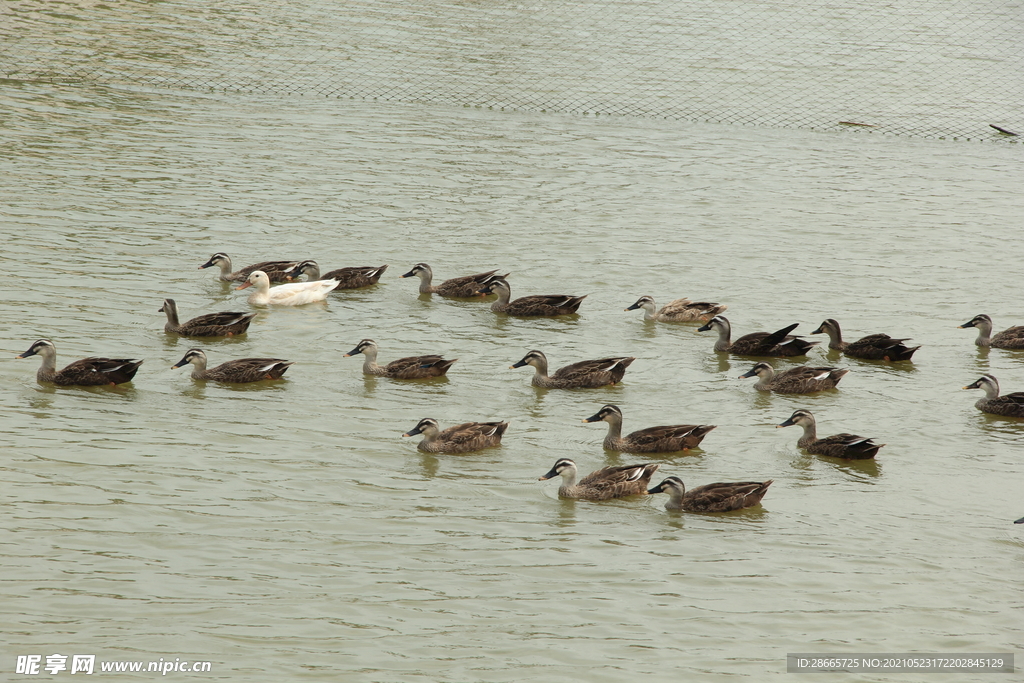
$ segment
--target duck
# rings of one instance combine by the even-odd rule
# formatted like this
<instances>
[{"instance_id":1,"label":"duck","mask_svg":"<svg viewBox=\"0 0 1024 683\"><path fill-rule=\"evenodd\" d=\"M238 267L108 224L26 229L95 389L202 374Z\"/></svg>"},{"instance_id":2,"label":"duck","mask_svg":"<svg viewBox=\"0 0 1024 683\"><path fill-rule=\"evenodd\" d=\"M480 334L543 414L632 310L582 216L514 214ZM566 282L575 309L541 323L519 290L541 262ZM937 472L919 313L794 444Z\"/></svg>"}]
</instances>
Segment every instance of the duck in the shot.
<instances>
[{"instance_id":1,"label":"duck","mask_svg":"<svg viewBox=\"0 0 1024 683\"><path fill-rule=\"evenodd\" d=\"M202 349L194 348L187 351L182 359L171 368L180 368L190 363L194 366L191 373L192 378L198 380L210 380L228 383L247 383L265 380L280 380L293 362L275 358L246 358L231 360L207 370L208 358Z\"/></svg>"},{"instance_id":2,"label":"duck","mask_svg":"<svg viewBox=\"0 0 1024 683\"><path fill-rule=\"evenodd\" d=\"M365 287L376 284L387 268L387 264L377 267L345 267L332 270L322 276L317 262L313 260L304 260L284 270L289 281L296 281L298 277L304 274L307 276L307 282L337 280L339 284L335 289L352 289Z\"/></svg>"},{"instance_id":3,"label":"duck","mask_svg":"<svg viewBox=\"0 0 1024 683\"><path fill-rule=\"evenodd\" d=\"M971 384L963 387L963 390L981 388L986 395L975 403L976 408L987 413L1012 417L1024 417L1024 392L1016 392L1001 396L998 381L994 375L986 374Z\"/></svg>"},{"instance_id":4,"label":"duck","mask_svg":"<svg viewBox=\"0 0 1024 683\"><path fill-rule=\"evenodd\" d=\"M874 459L879 449L885 445L874 443L873 439L847 433L838 434L818 439L816 435L816 423L813 415L810 411L803 409L798 409L786 420L776 426L776 429L799 424L803 429L803 435L798 439L797 446L813 454L852 460Z\"/></svg>"},{"instance_id":5,"label":"duck","mask_svg":"<svg viewBox=\"0 0 1024 683\"><path fill-rule=\"evenodd\" d=\"M680 425L651 427L633 432L622 438L621 433L623 416L620 407L608 403L595 414L583 420L584 424L605 420L609 425L608 433L603 442L604 449L632 453L664 453L681 451L697 447L708 433L717 427L714 425Z\"/></svg>"},{"instance_id":6,"label":"duck","mask_svg":"<svg viewBox=\"0 0 1024 683\"><path fill-rule=\"evenodd\" d=\"M768 480L761 482L727 482L713 483L696 487L688 491L680 478L671 476L647 491L648 494L669 493L669 501L664 505L665 509L672 511L703 512L723 512L748 508L759 504L773 480Z\"/></svg>"},{"instance_id":7,"label":"duck","mask_svg":"<svg viewBox=\"0 0 1024 683\"><path fill-rule=\"evenodd\" d=\"M800 324L795 323L772 333L764 332L757 332L744 335L731 343L731 325L728 319L721 315L717 315L697 331L717 330L720 336L714 347L715 352L726 352L738 355L758 356L791 357L806 355L808 350L820 342L804 340L800 337L788 334Z\"/></svg>"},{"instance_id":8,"label":"duck","mask_svg":"<svg viewBox=\"0 0 1024 683\"><path fill-rule=\"evenodd\" d=\"M494 278L480 290L482 294L496 294L499 299L490 306L493 312L516 316L531 317L537 317L544 316L549 317L576 314L578 309L586 295L579 296L563 295L537 295L522 297L510 302L511 292L510 287L504 278Z\"/></svg>"},{"instance_id":9,"label":"duck","mask_svg":"<svg viewBox=\"0 0 1024 683\"><path fill-rule=\"evenodd\" d=\"M658 309L653 298L649 296L642 296L634 303L625 309L627 311L639 309L644 309L644 321L671 322L686 322L707 321L726 310L727 306L719 303L701 302L694 302L686 298L675 299L659 309Z\"/></svg>"},{"instance_id":10,"label":"duck","mask_svg":"<svg viewBox=\"0 0 1024 683\"><path fill-rule=\"evenodd\" d=\"M365 355L363 370L365 374L388 377L395 379L418 379L444 376L457 359L446 360L439 355L427 355L402 358L391 362L384 366L378 365L376 361L378 350L376 342L371 339L362 339L356 347L344 355L350 357L361 353Z\"/></svg>"},{"instance_id":11,"label":"duck","mask_svg":"<svg viewBox=\"0 0 1024 683\"><path fill-rule=\"evenodd\" d=\"M37 374L37 381L53 383L59 386L88 386L117 385L132 381L143 361L134 359L117 359L98 357L90 357L75 361L58 371L56 367L56 348L52 341L45 339L39 339L32 344L28 350L20 354L15 358L27 358L38 354L42 362Z\"/></svg>"},{"instance_id":12,"label":"duck","mask_svg":"<svg viewBox=\"0 0 1024 683\"><path fill-rule=\"evenodd\" d=\"M230 282L247 280L254 271L262 271L267 274L270 282L285 282L287 278L287 269L295 265L297 261L267 261L247 266L237 271L232 272L232 263L230 257L221 251L212 255L208 261L198 268L202 269L217 266L221 269L217 279Z\"/></svg>"},{"instance_id":13,"label":"duck","mask_svg":"<svg viewBox=\"0 0 1024 683\"><path fill-rule=\"evenodd\" d=\"M627 368L637 358L633 357L616 357L582 361L559 368L553 375L548 376L548 362L545 354L538 350L532 350L509 368L517 368L530 365L536 369L532 381L533 386L545 388L592 388L620 383Z\"/></svg>"},{"instance_id":14,"label":"duck","mask_svg":"<svg viewBox=\"0 0 1024 683\"><path fill-rule=\"evenodd\" d=\"M436 286L431 285L433 275L431 267L425 263L416 263L410 271L400 276L402 279L416 276L420 277L419 293L424 294L438 294L445 297L462 298L469 298L487 296L481 291L492 279L505 279L510 273L496 276L497 269L481 273L448 279Z\"/></svg>"},{"instance_id":15,"label":"duck","mask_svg":"<svg viewBox=\"0 0 1024 683\"><path fill-rule=\"evenodd\" d=\"M183 336L200 337L233 336L245 333L257 313L223 312L201 315L180 324L176 302L168 297L158 311L166 313L167 321L164 327L165 332Z\"/></svg>"},{"instance_id":16,"label":"duck","mask_svg":"<svg viewBox=\"0 0 1024 683\"><path fill-rule=\"evenodd\" d=\"M825 333L830 337L828 348L843 352L845 355L861 359L894 361L909 361L920 346L908 347L903 343L911 338L894 338L882 333L867 335L853 342L844 342L839 324L835 319L825 319L811 335Z\"/></svg>"},{"instance_id":17,"label":"duck","mask_svg":"<svg viewBox=\"0 0 1024 683\"><path fill-rule=\"evenodd\" d=\"M539 478L540 482L558 476L562 476L562 483L559 487L558 492L560 497L600 501L635 495L645 495L651 478L660 465L651 463L623 466L614 466L602 468L585 476L577 483L576 479L578 472L575 462L567 458L559 458L547 473Z\"/></svg>"},{"instance_id":18,"label":"duck","mask_svg":"<svg viewBox=\"0 0 1024 683\"><path fill-rule=\"evenodd\" d=\"M433 453L465 453L499 446L503 435L509 426L509 422L467 422L441 430L437 421L431 418L424 418L412 429L401 436L410 437L421 433L426 437L418 443L417 450Z\"/></svg>"},{"instance_id":19,"label":"duck","mask_svg":"<svg viewBox=\"0 0 1024 683\"><path fill-rule=\"evenodd\" d=\"M985 314L979 314L967 322L959 326L959 328L977 327L979 334L975 341L976 345L982 347L991 347L1007 349L1024 349L1024 326L1014 326L992 336L993 323L991 317Z\"/></svg>"},{"instance_id":20,"label":"duck","mask_svg":"<svg viewBox=\"0 0 1024 683\"><path fill-rule=\"evenodd\" d=\"M759 377L753 388L759 391L772 391L778 393L811 393L835 388L839 382L850 370L831 367L816 367L800 366L788 369L780 373L776 373L774 368L766 362L759 362L738 378Z\"/></svg>"},{"instance_id":21,"label":"duck","mask_svg":"<svg viewBox=\"0 0 1024 683\"><path fill-rule=\"evenodd\" d=\"M338 280L320 280L283 284L270 289L270 280L267 273L258 270L251 273L246 283L236 288L236 290L246 289L251 286L255 287L255 291L249 295L248 299L249 304L264 305L268 304L296 306L326 300L328 294L338 286Z\"/></svg>"}]
</instances>

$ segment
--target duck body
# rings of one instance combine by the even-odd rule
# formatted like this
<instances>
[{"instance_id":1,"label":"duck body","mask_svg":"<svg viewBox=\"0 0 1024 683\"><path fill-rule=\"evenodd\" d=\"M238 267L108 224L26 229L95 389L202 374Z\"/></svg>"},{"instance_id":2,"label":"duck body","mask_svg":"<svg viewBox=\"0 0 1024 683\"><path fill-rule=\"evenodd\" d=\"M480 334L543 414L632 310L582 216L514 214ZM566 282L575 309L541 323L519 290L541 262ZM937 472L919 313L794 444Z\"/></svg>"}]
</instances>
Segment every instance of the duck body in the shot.
<instances>
[{"instance_id":1,"label":"duck body","mask_svg":"<svg viewBox=\"0 0 1024 683\"><path fill-rule=\"evenodd\" d=\"M547 480L559 475L563 479L558 491L560 497L600 501L634 495L645 495L652 476L658 468L658 464L649 463L634 465L606 467L595 471L576 481L578 472L576 464L571 459L563 458L557 461L549 472L538 479Z\"/></svg>"},{"instance_id":2,"label":"duck body","mask_svg":"<svg viewBox=\"0 0 1024 683\"><path fill-rule=\"evenodd\" d=\"M697 447L708 433L717 427L714 425L679 425L651 427L633 432L623 437L621 433L623 416L619 406L608 404L594 415L582 421L588 423L606 421L609 425L609 431L603 442L604 448L608 450L633 453L664 453L682 451Z\"/></svg>"},{"instance_id":3,"label":"duck body","mask_svg":"<svg viewBox=\"0 0 1024 683\"><path fill-rule=\"evenodd\" d=\"M826 333L830 340L828 348L842 352L847 356L870 360L903 361L911 360L914 353L920 346L908 347L903 343L911 338L893 338L886 334L880 333L865 336L853 342L843 342L840 326L835 319L826 319L812 334Z\"/></svg>"},{"instance_id":4,"label":"duck body","mask_svg":"<svg viewBox=\"0 0 1024 683\"><path fill-rule=\"evenodd\" d=\"M247 358L231 360L209 369L207 368L208 360L206 354L198 348L187 351L183 358L171 368L176 369L188 364L194 365L190 377L197 380L209 380L227 383L249 383L259 381L280 379L293 363L286 360L274 358Z\"/></svg>"},{"instance_id":5,"label":"duck body","mask_svg":"<svg viewBox=\"0 0 1024 683\"><path fill-rule=\"evenodd\" d=\"M980 314L958 327L963 328L976 327L980 334L975 340L975 344L981 347L991 347L1007 349L1024 349L1024 326L1017 326L1011 327L992 336L993 323L991 317L985 314Z\"/></svg>"},{"instance_id":6,"label":"duck body","mask_svg":"<svg viewBox=\"0 0 1024 683\"><path fill-rule=\"evenodd\" d=\"M990 374L983 376L970 385L963 387L963 389L971 389L980 388L985 392L985 396L977 401L974 406L983 412L1010 417L1024 417L1024 392L1016 392L1001 396L998 381L995 376Z\"/></svg>"},{"instance_id":7,"label":"duck body","mask_svg":"<svg viewBox=\"0 0 1024 683\"><path fill-rule=\"evenodd\" d=\"M648 296L642 296L636 302L625 309L626 311L640 309L644 309L644 320L660 322L694 322L701 321L706 322L727 309L726 305L708 302L695 302L685 298L677 299L670 302L658 309L652 297Z\"/></svg>"},{"instance_id":8,"label":"duck body","mask_svg":"<svg viewBox=\"0 0 1024 683\"><path fill-rule=\"evenodd\" d=\"M446 375L451 366L457 359L446 360L441 355L427 355L402 358L391 362L384 366L380 366L376 361L378 350L377 344L372 339L364 339L352 350L344 355L348 358L361 353L365 356L363 368L363 372L370 375L387 377L395 379L421 379L442 376Z\"/></svg>"},{"instance_id":9,"label":"duck body","mask_svg":"<svg viewBox=\"0 0 1024 683\"><path fill-rule=\"evenodd\" d=\"M183 336L200 337L235 336L246 332L256 313L224 312L201 315L191 319L180 325L177 306L173 299L165 299L163 304L159 311L165 313L167 317L167 322L164 327L165 332Z\"/></svg>"},{"instance_id":10,"label":"duck body","mask_svg":"<svg viewBox=\"0 0 1024 683\"><path fill-rule=\"evenodd\" d=\"M726 352L737 355L780 357L792 357L806 355L807 351L819 342L805 340L801 337L788 334L800 324L798 322L774 332L755 332L740 337L735 342L731 341L731 324L725 316L717 315L697 331L716 330L720 336L713 349L718 352Z\"/></svg>"},{"instance_id":11,"label":"duck body","mask_svg":"<svg viewBox=\"0 0 1024 683\"><path fill-rule=\"evenodd\" d=\"M483 291L492 280L506 278L509 274L497 275L497 269L472 275L458 277L449 279L436 286L432 285L433 272L430 266L425 263L418 263L408 272L399 277L406 278L416 276L420 278L419 293L424 294L437 294L441 296L455 298L471 298L487 296Z\"/></svg>"},{"instance_id":12,"label":"duck body","mask_svg":"<svg viewBox=\"0 0 1024 683\"><path fill-rule=\"evenodd\" d=\"M306 260L297 263L285 270L288 281L294 281L304 273L307 277L307 282L336 280L338 284L334 290L361 288L377 284L380 278L388 267L387 263L378 267L346 267L333 270L321 275L317 262L313 260Z\"/></svg>"},{"instance_id":13,"label":"duck body","mask_svg":"<svg viewBox=\"0 0 1024 683\"><path fill-rule=\"evenodd\" d=\"M42 361L37 374L37 381L53 383L59 386L91 386L116 385L132 381L143 361L132 359L117 359L98 357L91 357L75 361L58 371L56 367L56 348L50 340L40 339L33 343L28 350L16 357L25 358L38 354Z\"/></svg>"},{"instance_id":14,"label":"duck body","mask_svg":"<svg viewBox=\"0 0 1024 683\"><path fill-rule=\"evenodd\" d=\"M237 271L232 272L232 263L230 257L221 251L212 255L208 261L199 267L200 270L218 265L220 272L217 278L223 281L246 281L253 272L260 271L266 273L270 282L284 282L288 280L287 269L295 265L297 261L267 261L247 266Z\"/></svg>"},{"instance_id":15,"label":"duck body","mask_svg":"<svg viewBox=\"0 0 1024 683\"><path fill-rule=\"evenodd\" d=\"M441 430L436 420L425 418L415 427L402 435L406 437L423 434L425 438L418 443L417 449L424 452L437 453L464 453L476 451L500 445L502 436L508 427L509 422L469 422L460 424Z\"/></svg>"},{"instance_id":16,"label":"duck body","mask_svg":"<svg viewBox=\"0 0 1024 683\"><path fill-rule=\"evenodd\" d=\"M833 435L819 439L816 434L816 422L813 414L809 411L801 409L794 412L791 417L779 424L777 428L798 425L803 428L803 435L798 439L797 446L813 454L852 460L873 459L884 444L877 444L873 442L873 438L869 438L847 433Z\"/></svg>"},{"instance_id":17,"label":"duck body","mask_svg":"<svg viewBox=\"0 0 1024 683\"><path fill-rule=\"evenodd\" d=\"M748 508L759 504L773 480L758 482L720 482L700 486L687 490L679 477L668 477L658 485L648 490L648 494L668 493L670 497L664 508L673 511L702 512L723 512Z\"/></svg>"},{"instance_id":18,"label":"duck body","mask_svg":"<svg viewBox=\"0 0 1024 683\"><path fill-rule=\"evenodd\" d=\"M510 367L517 368L530 365L536 369L531 384L544 388L592 388L620 383L626 370L636 357L619 357L582 361L559 368L553 375L548 376L548 361L542 351L534 350Z\"/></svg>"},{"instance_id":19,"label":"duck body","mask_svg":"<svg viewBox=\"0 0 1024 683\"><path fill-rule=\"evenodd\" d=\"M248 296L248 303L258 305L283 305L296 306L326 300L328 294L338 286L338 282L333 280L321 280L283 284L271 289L269 276L262 271L253 271L246 283L235 289L241 290L252 286L256 290Z\"/></svg>"},{"instance_id":20,"label":"duck body","mask_svg":"<svg viewBox=\"0 0 1024 683\"><path fill-rule=\"evenodd\" d=\"M510 302L511 291L507 281L501 278L494 278L480 291L485 294L495 293L499 299L491 305L491 310L497 313L523 317L551 317L576 314L578 309L586 295L579 296L563 295L537 295L522 297Z\"/></svg>"},{"instance_id":21,"label":"duck body","mask_svg":"<svg viewBox=\"0 0 1024 683\"><path fill-rule=\"evenodd\" d=\"M768 363L761 362L754 365L748 372L739 377L746 378L757 376L758 380L754 386L756 390L790 394L801 393L811 393L835 388L839 382L850 370L831 367L814 367L802 366L791 368L779 373Z\"/></svg>"}]
</instances>

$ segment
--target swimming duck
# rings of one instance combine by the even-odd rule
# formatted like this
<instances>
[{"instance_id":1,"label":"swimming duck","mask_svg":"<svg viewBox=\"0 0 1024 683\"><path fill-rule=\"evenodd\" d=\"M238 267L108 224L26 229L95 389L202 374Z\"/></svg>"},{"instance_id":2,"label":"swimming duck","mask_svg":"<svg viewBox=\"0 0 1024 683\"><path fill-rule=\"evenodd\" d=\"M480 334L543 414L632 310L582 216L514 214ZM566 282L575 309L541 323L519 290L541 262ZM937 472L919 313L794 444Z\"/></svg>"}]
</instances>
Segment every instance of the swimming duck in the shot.
<instances>
[{"instance_id":1,"label":"swimming duck","mask_svg":"<svg viewBox=\"0 0 1024 683\"><path fill-rule=\"evenodd\" d=\"M408 272L399 277L404 278L416 276L420 278L419 292L423 294L438 294L445 297L462 298L468 298L486 296L481 291L491 280L499 278L504 279L510 274L496 275L497 269L481 273L449 279L436 286L431 285L433 275L431 267L425 263L418 263Z\"/></svg>"},{"instance_id":2,"label":"swimming duck","mask_svg":"<svg viewBox=\"0 0 1024 683\"><path fill-rule=\"evenodd\" d=\"M848 374L849 370L830 367L816 367L800 366L776 373L774 368L769 364L764 362L758 362L750 370L739 377L746 378L757 376L758 380L753 387L760 391L772 391L778 393L810 393L834 388L843 377Z\"/></svg>"},{"instance_id":3,"label":"swimming duck","mask_svg":"<svg viewBox=\"0 0 1024 683\"><path fill-rule=\"evenodd\" d=\"M54 344L49 339L39 339L32 344L28 350L16 357L25 358L38 354L42 361L37 374L37 382L51 382L60 386L85 386L116 385L132 381L143 361L131 359L116 359L97 357L91 357L75 361L58 371L56 369L56 350Z\"/></svg>"},{"instance_id":4,"label":"swimming duck","mask_svg":"<svg viewBox=\"0 0 1024 683\"><path fill-rule=\"evenodd\" d=\"M212 368L207 369L208 360L206 354L198 348L188 350L179 362L172 366L174 370L190 363L194 366L191 373L191 378L199 380L210 380L229 383L246 383L267 380L276 380L282 377L293 362L274 358L246 358L231 360Z\"/></svg>"},{"instance_id":5,"label":"swimming duck","mask_svg":"<svg viewBox=\"0 0 1024 683\"><path fill-rule=\"evenodd\" d=\"M511 291L507 281L501 278L494 278L480 290L482 294L496 293L499 299L491 305L491 310L497 313L502 313L515 316L557 316L575 314L586 295L581 296L559 295L537 295L522 297L510 302Z\"/></svg>"},{"instance_id":6,"label":"swimming duck","mask_svg":"<svg viewBox=\"0 0 1024 683\"><path fill-rule=\"evenodd\" d=\"M910 360L914 353L920 346L908 347L903 343L911 338L896 339L881 333L865 336L854 342L844 342L839 324L835 319L826 319L812 334L826 333L830 340L828 347L842 352L851 357L873 360L900 361Z\"/></svg>"},{"instance_id":7,"label":"swimming duck","mask_svg":"<svg viewBox=\"0 0 1024 683\"><path fill-rule=\"evenodd\" d=\"M638 309L644 309L644 320L648 321L671 322L684 322L707 321L727 309L726 305L707 302L694 302L686 298L676 299L658 309L653 298L649 296L642 296L636 302L625 309L626 311Z\"/></svg>"},{"instance_id":8,"label":"swimming duck","mask_svg":"<svg viewBox=\"0 0 1024 683\"><path fill-rule=\"evenodd\" d=\"M874 444L873 439L847 433L837 434L819 439L816 435L816 423L813 415L809 410L798 409L786 420L778 425L777 428L798 425L803 428L803 434L798 440L797 445L810 453L820 455L852 460L874 459L878 450L886 444Z\"/></svg>"},{"instance_id":9,"label":"swimming duck","mask_svg":"<svg viewBox=\"0 0 1024 683\"><path fill-rule=\"evenodd\" d=\"M509 422L469 422L457 425L441 430L437 421L430 418L424 418L415 427L401 436L408 437L423 433L424 437L417 445L418 450L426 452L463 453L499 446L504 433L509 426Z\"/></svg>"},{"instance_id":10,"label":"swimming duck","mask_svg":"<svg viewBox=\"0 0 1024 683\"><path fill-rule=\"evenodd\" d=\"M726 317L718 315L697 330L699 331L717 330L720 335L714 346L716 352L727 352L738 355L786 357L792 357L806 355L807 351L819 342L813 342L788 334L800 323L795 323L772 333L764 332L757 332L744 335L731 343L731 325Z\"/></svg>"},{"instance_id":11,"label":"swimming duck","mask_svg":"<svg viewBox=\"0 0 1024 683\"><path fill-rule=\"evenodd\" d=\"M288 279L293 282L304 273L307 277L307 282L337 280L339 284L335 289L354 289L377 284L380 278L387 268L387 264L377 267L346 267L333 270L321 275L317 262L313 260L306 260L297 263L285 270Z\"/></svg>"},{"instance_id":12,"label":"swimming duck","mask_svg":"<svg viewBox=\"0 0 1024 683\"><path fill-rule=\"evenodd\" d=\"M257 313L223 312L201 315L191 319L180 325L177 306L173 299L165 299L159 311L166 313L167 321L164 328L165 332L177 334L184 336L201 337L232 336L245 333Z\"/></svg>"},{"instance_id":13,"label":"swimming duck","mask_svg":"<svg viewBox=\"0 0 1024 683\"><path fill-rule=\"evenodd\" d=\"M325 300L328 294L338 286L338 282L334 280L320 280L283 284L271 289L269 276L261 270L251 273L246 283L235 289L239 290L254 286L255 290L247 299L249 303L259 305L271 304L296 306Z\"/></svg>"},{"instance_id":14,"label":"swimming duck","mask_svg":"<svg viewBox=\"0 0 1024 683\"><path fill-rule=\"evenodd\" d=\"M509 368L517 368L530 365L536 368L531 382L535 386L546 388L591 388L616 384L621 381L627 368L634 361L636 357L617 357L594 360L585 360L562 367L552 375L548 376L548 362L544 353L534 349Z\"/></svg>"},{"instance_id":15,"label":"swimming duck","mask_svg":"<svg viewBox=\"0 0 1024 683\"><path fill-rule=\"evenodd\" d=\"M604 406L594 415L582 421L586 423L605 421L609 423L609 429L603 443L605 449L633 453L659 452L664 453L691 449L698 446L704 438L717 425L681 425L652 427L632 432L625 437L621 436L623 416L620 407L609 404Z\"/></svg>"},{"instance_id":16,"label":"swimming duck","mask_svg":"<svg viewBox=\"0 0 1024 683\"><path fill-rule=\"evenodd\" d=\"M344 355L350 357L361 353L365 355L363 370L365 374L388 377L396 379L418 379L443 376L457 359L445 360L439 355L427 355L402 358L391 362L384 366L378 365L376 361L378 350L377 344L372 339L364 339L352 350Z\"/></svg>"},{"instance_id":17,"label":"swimming duck","mask_svg":"<svg viewBox=\"0 0 1024 683\"><path fill-rule=\"evenodd\" d=\"M588 474L577 483L576 479L578 472L576 464L571 459L561 458L554 465L551 470L538 479L543 481L558 476L562 476L562 483L557 491L561 497L600 501L627 496L646 494L650 479L658 468L658 464L644 464L606 467Z\"/></svg>"},{"instance_id":18,"label":"swimming duck","mask_svg":"<svg viewBox=\"0 0 1024 683\"><path fill-rule=\"evenodd\" d=\"M1024 349L1024 326L1014 326L992 336L993 323L991 318L985 314L979 314L969 321L959 326L961 328L977 327L979 334L974 343L982 347L991 347L1007 349Z\"/></svg>"},{"instance_id":19,"label":"swimming duck","mask_svg":"<svg viewBox=\"0 0 1024 683\"><path fill-rule=\"evenodd\" d=\"M235 272L231 271L232 265L230 257L224 253L220 252L212 255L208 261L198 268L203 269L218 265L220 269L219 279L225 281L246 281L254 271L264 271L271 282L283 282L287 280L286 269L295 265L297 261L267 261L247 266Z\"/></svg>"},{"instance_id":20,"label":"swimming duck","mask_svg":"<svg viewBox=\"0 0 1024 683\"><path fill-rule=\"evenodd\" d=\"M648 494L668 493L670 497L664 508L673 511L704 512L722 512L747 508L759 504L773 480L761 482L745 482L715 483L699 486L687 491L684 484L680 478L672 476L667 478L655 487L648 490Z\"/></svg>"},{"instance_id":21,"label":"swimming duck","mask_svg":"<svg viewBox=\"0 0 1024 683\"><path fill-rule=\"evenodd\" d=\"M1024 417L1024 392L1016 392L1001 396L998 381L994 375L985 374L973 383L962 388L967 389L981 388L985 392L985 396L977 401L974 405L980 410L987 413L1013 417Z\"/></svg>"}]
</instances>

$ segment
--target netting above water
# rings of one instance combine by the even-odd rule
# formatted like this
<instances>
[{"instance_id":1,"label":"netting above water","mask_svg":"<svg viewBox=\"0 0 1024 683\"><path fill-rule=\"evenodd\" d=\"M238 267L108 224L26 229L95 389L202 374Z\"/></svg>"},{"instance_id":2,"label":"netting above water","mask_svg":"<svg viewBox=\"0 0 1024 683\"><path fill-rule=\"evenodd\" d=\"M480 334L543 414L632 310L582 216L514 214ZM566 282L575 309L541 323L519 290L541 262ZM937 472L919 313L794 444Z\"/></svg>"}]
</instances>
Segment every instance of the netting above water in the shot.
<instances>
[{"instance_id":1,"label":"netting above water","mask_svg":"<svg viewBox=\"0 0 1024 683\"><path fill-rule=\"evenodd\" d=\"M766 2L734 0L623 0L508 2L415 2L408 0L345 2L98 2L9 2L0 8L0 76L18 80L75 81L169 88L370 99L576 114L634 116L824 130L852 127L898 135L967 139L1015 139L990 126L1024 134L1024 2L939 0L859 1L838 6L825 0Z\"/></svg>"}]
</instances>

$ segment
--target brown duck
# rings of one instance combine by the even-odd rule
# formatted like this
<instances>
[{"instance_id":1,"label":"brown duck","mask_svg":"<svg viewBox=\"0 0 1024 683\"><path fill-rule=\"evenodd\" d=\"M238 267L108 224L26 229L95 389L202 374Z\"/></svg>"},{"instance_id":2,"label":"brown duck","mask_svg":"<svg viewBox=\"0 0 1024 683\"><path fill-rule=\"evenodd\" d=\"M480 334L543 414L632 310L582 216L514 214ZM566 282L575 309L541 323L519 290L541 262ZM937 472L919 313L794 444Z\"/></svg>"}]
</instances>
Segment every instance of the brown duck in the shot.
<instances>
[{"instance_id":1,"label":"brown duck","mask_svg":"<svg viewBox=\"0 0 1024 683\"><path fill-rule=\"evenodd\" d=\"M625 436L621 436L623 416L620 407L609 404L604 406L594 415L583 420L586 424L605 420L609 425L608 433L603 442L604 449L632 453L665 453L686 450L697 447L711 430L715 429L717 425L680 425L651 427L633 432Z\"/></svg>"},{"instance_id":2,"label":"brown duck","mask_svg":"<svg viewBox=\"0 0 1024 683\"><path fill-rule=\"evenodd\" d=\"M510 302L511 291L507 281L501 278L492 279L481 291L482 294L495 293L499 300L491 305L491 310L497 313L502 313L515 316L534 317L545 316L549 317L576 314L578 309L586 295L581 296L561 295L537 295L522 297Z\"/></svg>"},{"instance_id":3,"label":"brown duck","mask_svg":"<svg viewBox=\"0 0 1024 683\"><path fill-rule=\"evenodd\" d=\"M606 467L588 474L577 483L576 479L578 472L576 464L571 459L561 458L538 480L547 480L557 476L562 476L562 483L557 491L561 497L601 501L621 497L646 494L650 479L658 468L658 464L644 464Z\"/></svg>"},{"instance_id":4,"label":"brown duck","mask_svg":"<svg viewBox=\"0 0 1024 683\"><path fill-rule=\"evenodd\" d=\"M797 446L813 454L852 460L873 459L884 444L875 444L873 439L847 433L838 434L818 439L816 435L816 423L813 415L809 410L799 409L794 412L791 417L779 424L777 428L798 425L803 428L803 435L798 439Z\"/></svg>"},{"instance_id":5,"label":"brown duck","mask_svg":"<svg viewBox=\"0 0 1024 683\"><path fill-rule=\"evenodd\" d=\"M388 377L395 379L421 379L442 376L446 374L451 366L457 359L446 360L439 355L427 355L402 358L391 362L384 366L378 365L376 361L378 350L377 344L373 340L363 339L353 350L343 355L350 357L361 353L365 356L363 370L365 374Z\"/></svg>"},{"instance_id":6,"label":"brown duck","mask_svg":"<svg viewBox=\"0 0 1024 683\"><path fill-rule=\"evenodd\" d=\"M60 386L89 386L116 385L132 381L143 361L131 359L116 359L97 357L91 357L75 361L58 371L56 367L56 350L54 345L49 339L39 339L32 344L28 350L16 357L25 358L38 354L42 361L37 374L37 382L51 382Z\"/></svg>"},{"instance_id":7,"label":"brown duck","mask_svg":"<svg viewBox=\"0 0 1024 683\"><path fill-rule=\"evenodd\" d=\"M533 350L509 368L517 368L530 365L536 369L531 384L544 388L592 388L620 383L626 370L636 357L617 357L582 361L559 368L553 375L548 376L548 361L544 353L538 350Z\"/></svg>"},{"instance_id":8,"label":"brown duck","mask_svg":"<svg viewBox=\"0 0 1024 683\"><path fill-rule=\"evenodd\" d=\"M346 267L333 270L321 275L317 262L313 260L306 260L297 263L285 270L288 280L295 280L304 273L307 277L307 281L326 280L335 280L339 282L334 291L341 289L352 289L365 287L376 284L387 268L387 264L376 267Z\"/></svg>"},{"instance_id":9,"label":"brown duck","mask_svg":"<svg viewBox=\"0 0 1024 683\"><path fill-rule=\"evenodd\" d=\"M681 479L673 476L667 478L658 485L648 490L648 494L668 493L670 497L664 508L673 511L702 512L722 512L747 508L759 504L773 480L761 482L741 482L715 483L699 486L687 491Z\"/></svg>"},{"instance_id":10,"label":"brown duck","mask_svg":"<svg viewBox=\"0 0 1024 683\"><path fill-rule=\"evenodd\" d=\"M182 336L199 337L233 336L245 333L257 313L223 312L200 315L180 324L177 306L173 299L165 299L159 311L165 312L167 319L164 329L167 333L178 334Z\"/></svg>"},{"instance_id":11,"label":"brown duck","mask_svg":"<svg viewBox=\"0 0 1024 683\"><path fill-rule=\"evenodd\" d=\"M828 347L852 357L871 360L902 361L911 360L914 353L920 346L908 347L903 343L911 338L896 339L882 333L869 335L852 342L844 342L839 324L835 319L826 319L812 334L826 333L830 340Z\"/></svg>"},{"instance_id":12,"label":"brown duck","mask_svg":"<svg viewBox=\"0 0 1024 683\"><path fill-rule=\"evenodd\" d=\"M399 277L406 278L416 276L420 278L419 292L423 294L438 294L445 297L460 298L469 298L485 296L482 291L492 279L503 279L510 274L497 275L497 269L481 273L448 279L436 286L432 285L433 272L430 266L425 263L418 263L408 272Z\"/></svg>"},{"instance_id":13,"label":"brown duck","mask_svg":"<svg viewBox=\"0 0 1024 683\"><path fill-rule=\"evenodd\" d=\"M412 429L402 435L407 438L421 433L424 437L417 445L418 450L433 453L465 453L499 446L503 435L509 426L509 422L469 422L460 424L441 430L437 421L431 418L424 418Z\"/></svg>"},{"instance_id":14,"label":"brown duck","mask_svg":"<svg viewBox=\"0 0 1024 683\"><path fill-rule=\"evenodd\" d=\"M800 323L795 323L772 333L766 332L749 333L739 338L734 342L730 341L731 337L731 325L726 317L718 315L697 330L700 331L716 330L720 335L714 346L715 352L726 352L738 355L784 357L792 357L806 355L807 351L820 342L804 340L800 337L788 334Z\"/></svg>"}]
</instances>

